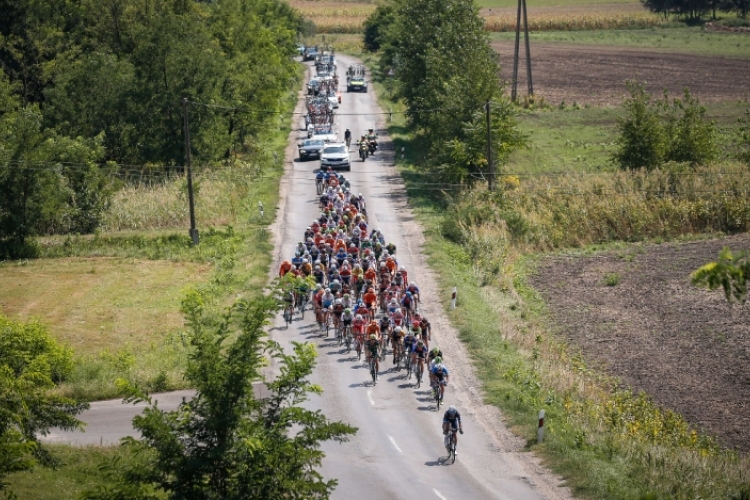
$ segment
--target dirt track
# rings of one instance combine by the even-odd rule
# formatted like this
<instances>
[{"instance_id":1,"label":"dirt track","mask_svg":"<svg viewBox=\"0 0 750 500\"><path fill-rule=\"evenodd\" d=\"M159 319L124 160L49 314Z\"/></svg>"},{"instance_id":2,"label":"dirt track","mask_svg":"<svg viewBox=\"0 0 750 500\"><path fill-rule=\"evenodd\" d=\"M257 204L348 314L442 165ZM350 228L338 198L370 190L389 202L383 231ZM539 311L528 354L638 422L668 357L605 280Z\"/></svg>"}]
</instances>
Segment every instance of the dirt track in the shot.
<instances>
[{"instance_id":1,"label":"dirt track","mask_svg":"<svg viewBox=\"0 0 750 500\"><path fill-rule=\"evenodd\" d=\"M657 97L666 89L674 96L680 95L685 87L689 88L692 94L704 102L738 100L750 97L750 60L699 56L621 47L550 44L536 44L531 47L532 55L532 72L535 94L544 97L548 103L556 105L564 100L567 104L618 105L626 94L625 81L632 78L646 83L647 89ZM499 52L502 69L502 78L509 82L512 78L513 42L497 42L492 45ZM519 90L522 96L526 94L526 75L522 45L519 69Z\"/></svg>"},{"instance_id":2,"label":"dirt track","mask_svg":"<svg viewBox=\"0 0 750 500\"><path fill-rule=\"evenodd\" d=\"M533 283L548 303L556 326L564 337L581 347L588 361L604 368L637 391L644 390L663 406L680 412L693 424L717 437L728 447L750 453L750 429L746 426L750 418L750 306L728 305L721 291L711 292L691 286L689 274L702 264L715 259L724 245L736 250L750 247L750 234L719 240L690 243L634 246L631 250L588 257L550 257L543 262ZM606 286L604 276L608 273L618 273L622 280L615 286Z\"/></svg>"}]
</instances>

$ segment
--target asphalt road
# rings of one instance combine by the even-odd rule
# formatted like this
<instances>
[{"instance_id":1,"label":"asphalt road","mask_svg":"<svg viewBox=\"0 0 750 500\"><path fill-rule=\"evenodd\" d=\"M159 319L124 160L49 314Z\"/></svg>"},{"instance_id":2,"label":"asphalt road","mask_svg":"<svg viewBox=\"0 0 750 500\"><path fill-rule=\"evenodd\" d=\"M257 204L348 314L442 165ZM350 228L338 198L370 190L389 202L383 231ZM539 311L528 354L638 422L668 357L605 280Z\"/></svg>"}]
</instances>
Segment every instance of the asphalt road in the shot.
<instances>
[{"instance_id":1,"label":"asphalt road","mask_svg":"<svg viewBox=\"0 0 750 500\"><path fill-rule=\"evenodd\" d=\"M327 477L335 477L340 481L333 498L350 499L411 499L415 498L458 499L472 498L527 499L544 498L527 477L515 459L505 460L508 456L474 420L471 414L461 413L466 433L459 437L458 458L455 464L445 465L441 428L443 409L436 411L429 388L415 389L402 372L393 371L390 359L381 363L381 374L377 386L372 386L367 365L356 360L355 352L350 355L318 330L312 313L308 312L304 321L298 318L288 330L278 321L270 335L284 344L293 341L308 341L319 345L319 363L312 380L323 387L324 393L310 402L311 407L321 409L330 418L343 420L360 429L348 444L326 443L323 448L327 455L322 472ZM381 228L387 240L396 243L398 262L410 270L409 279L421 284L418 275L412 274L417 260L423 258L416 247L409 211L403 209L403 189L392 164L394 152L385 130L377 126L387 118L376 105L374 93L346 93L345 79L341 77L342 103L335 118L340 139L347 126L356 138L371 128L378 130L380 149L364 162L359 161L354 143L351 149L352 171L343 173L352 182L352 191L365 195L370 228ZM276 260L291 259L294 248L318 212L313 173L319 168L319 161L302 162L295 158L284 179L281 219L278 224ZM355 59L338 55L338 71L341 76ZM446 405L455 402L448 388L446 392ZM438 304L422 304L428 311L437 308ZM446 364L451 368L450 353L446 353ZM299 139L304 136L300 120Z\"/></svg>"},{"instance_id":2,"label":"asphalt road","mask_svg":"<svg viewBox=\"0 0 750 500\"><path fill-rule=\"evenodd\" d=\"M439 500L468 499L520 499L563 498L567 496L557 484L519 457L519 447L504 446L491 431L476 409L465 411L461 404L471 387L465 387L456 393L456 387L446 389L446 405L456 403L461 411L466 434L459 436L458 457L454 465L445 464L441 428L443 409L437 413L428 388L415 389L401 372L393 371L390 359L382 363L378 385L372 387L367 367L319 332L312 313L308 311L303 322L298 316L287 330L279 318L270 332L271 337L288 347L292 341L310 341L318 346L319 362L312 379L323 387L324 393L308 402L307 407L321 410L330 418L344 421L360 429L347 444L324 443L323 475L340 482L333 496L338 499L398 499L435 498ZM336 126L342 140L345 128L350 128L355 138L371 127L378 130L381 148L365 162L359 161L354 144L351 151L352 172L344 174L352 181L352 189L366 196L370 227L380 228L388 240L396 243L398 262L410 270L410 280L420 283L425 300L421 308L431 320L440 309L433 291L425 290L415 269L426 269L418 244L421 235L405 205L402 184L392 165L394 151L383 127L386 117L377 106L372 93L348 93L342 77L343 100L336 118ZM319 167L319 161L300 162L296 159L294 143L305 137L302 120L298 115L300 128L287 151L287 171L283 179L279 218L272 227L276 238L275 261L292 258L294 247L317 214L314 174ZM123 404L120 400L95 402L80 418L88 424L85 433L71 433L55 430L43 440L80 445L117 443L122 436L133 435L131 420L144 407ZM162 408L173 409L192 391L154 395ZM338 56L339 75L343 75L353 58ZM460 377L460 367L451 364L451 352L445 352L446 365ZM435 332L433 341L442 346L450 345L442 332ZM491 421L490 427L503 425L499 419Z\"/></svg>"}]
</instances>

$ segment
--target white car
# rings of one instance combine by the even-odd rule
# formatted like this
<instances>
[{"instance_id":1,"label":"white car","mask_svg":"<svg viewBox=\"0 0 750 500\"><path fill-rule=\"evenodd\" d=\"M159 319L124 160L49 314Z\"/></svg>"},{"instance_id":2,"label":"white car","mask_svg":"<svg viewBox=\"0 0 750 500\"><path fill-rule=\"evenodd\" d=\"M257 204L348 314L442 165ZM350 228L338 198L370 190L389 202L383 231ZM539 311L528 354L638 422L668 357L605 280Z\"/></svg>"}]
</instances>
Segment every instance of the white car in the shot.
<instances>
[{"instance_id":1,"label":"white car","mask_svg":"<svg viewBox=\"0 0 750 500\"><path fill-rule=\"evenodd\" d=\"M320 153L321 165L321 169L327 170L329 167L335 170L340 169L348 171L351 171L351 165L349 157L348 149L345 143L333 143L331 144L327 144Z\"/></svg>"},{"instance_id":2,"label":"white car","mask_svg":"<svg viewBox=\"0 0 750 500\"><path fill-rule=\"evenodd\" d=\"M310 136L310 138L323 140L326 143L337 143L337 135L332 129L327 127L325 128L314 127L313 132Z\"/></svg>"},{"instance_id":3,"label":"white car","mask_svg":"<svg viewBox=\"0 0 750 500\"><path fill-rule=\"evenodd\" d=\"M339 103L338 98L335 94L333 95L329 95L328 98L329 103L331 104L334 109L338 109L339 107Z\"/></svg>"}]
</instances>

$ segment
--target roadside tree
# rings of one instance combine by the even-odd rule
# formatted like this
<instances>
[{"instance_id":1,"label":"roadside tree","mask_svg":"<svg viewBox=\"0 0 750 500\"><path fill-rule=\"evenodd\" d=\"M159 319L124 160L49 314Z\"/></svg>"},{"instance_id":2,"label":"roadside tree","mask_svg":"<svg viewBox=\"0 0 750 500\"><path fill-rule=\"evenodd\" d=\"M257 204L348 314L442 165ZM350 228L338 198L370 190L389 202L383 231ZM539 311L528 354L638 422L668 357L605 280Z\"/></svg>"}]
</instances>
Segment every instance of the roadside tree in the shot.
<instances>
[{"instance_id":1,"label":"roadside tree","mask_svg":"<svg viewBox=\"0 0 750 500\"><path fill-rule=\"evenodd\" d=\"M177 410L169 412L162 410L145 394L137 388L121 382L130 402L145 401L149 404L142 416L134 418L134 427L142 434L142 440L126 439L123 445L139 458L128 467L119 467L116 463L103 469L110 478L108 484L86 494L88 500L159 498L185 499L304 498L328 498L336 484L335 480L325 480L316 469L325 455L318 447L325 440L346 441L357 429L343 423L330 421L319 411L307 410L301 406L310 393L320 394L321 388L308 380L315 363L316 353L313 345L294 343L294 354L285 354L279 345L265 338L264 328L270 316L278 307L278 301L267 297L250 302L239 300L217 322L204 315L204 300L200 293L193 289L182 305L190 331L190 341L194 351L184 375L198 392L191 400L183 402ZM280 373L275 379L265 379L262 373L270 358ZM257 398L252 390L255 383L266 388L268 395Z\"/></svg>"},{"instance_id":2,"label":"roadside tree","mask_svg":"<svg viewBox=\"0 0 750 500\"><path fill-rule=\"evenodd\" d=\"M641 168L652 169L661 165L665 158L667 148L665 135L661 119L656 109L652 106L651 95L647 93L643 85L633 81L628 81L626 85L630 95L623 103L624 116L617 117L617 129L619 133L616 142L617 148L612 158L622 169L637 169Z\"/></svg>"},{"instance_id":3,"label":"roadside tree","mask_svg":"<svg viewBox=\"0 0 750 500\"><path fill-rule=\"evenodd\" d=\"M50 394L50 390L69 375L73 367L72 352L56 343L47 330L39 323L22 323L12 321L0 314L0 491L7 487L4 481L8 473L32 469L38 462L50 466L55 462L38 441L38 437L47 433L51 427L59 427L68 430L80 429L83 425L75 417L88 406L69 399Z\"/></svg>"}]
</instances>

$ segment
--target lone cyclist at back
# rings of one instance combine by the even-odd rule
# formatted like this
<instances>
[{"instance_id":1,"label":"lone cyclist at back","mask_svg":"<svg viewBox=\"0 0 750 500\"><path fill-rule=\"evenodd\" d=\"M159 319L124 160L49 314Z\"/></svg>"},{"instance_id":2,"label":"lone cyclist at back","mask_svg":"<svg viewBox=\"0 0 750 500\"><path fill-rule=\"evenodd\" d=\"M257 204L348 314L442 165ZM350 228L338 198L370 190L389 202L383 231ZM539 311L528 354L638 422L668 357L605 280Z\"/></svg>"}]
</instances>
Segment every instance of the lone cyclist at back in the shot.
<instances>
[{"instance_id":1,"label":"lone cyclist at back","mask_svg":"<svg viewBox=\"0 0 750 500\"><path fill-rule=\"evenodd\" d=\"M444 436L444 445L446 450L450 452L449 430L452 428L455 432L457 430L463 435L463 431L460 414L454 405L451 405L444 414L442 427ZM454 431L453 438L457 446L457 436Z\"/></svg>"}]
</instances>

